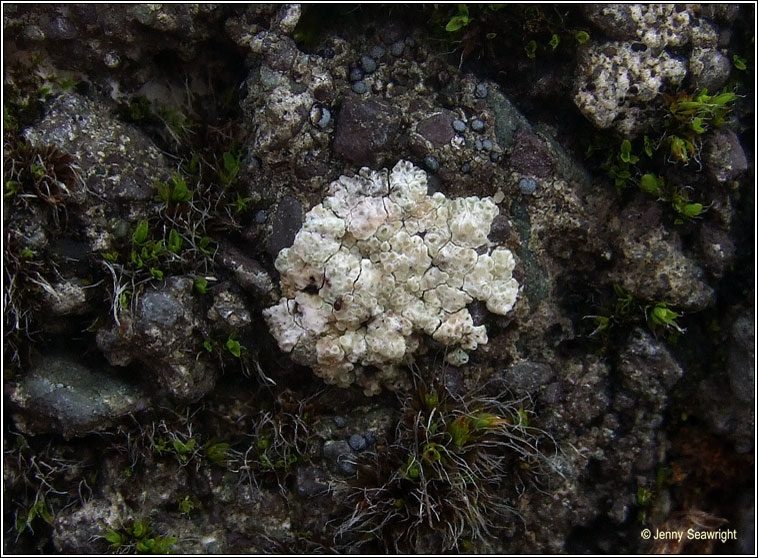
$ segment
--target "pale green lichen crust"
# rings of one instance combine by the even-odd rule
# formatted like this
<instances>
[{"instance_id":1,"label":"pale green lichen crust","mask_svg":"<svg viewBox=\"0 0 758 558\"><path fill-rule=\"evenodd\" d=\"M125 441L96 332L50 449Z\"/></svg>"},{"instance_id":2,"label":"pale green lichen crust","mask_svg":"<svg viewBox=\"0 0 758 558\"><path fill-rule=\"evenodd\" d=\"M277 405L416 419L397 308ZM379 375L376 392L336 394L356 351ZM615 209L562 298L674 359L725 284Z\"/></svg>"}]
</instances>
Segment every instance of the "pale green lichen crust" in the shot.
<instances>
[{"instance_id":1,"label":"pale green lichen crust","mask_svg":"<svg viewBox=\"0 0 758 558\"><path fill-rule=\"evenodd\" d=\"M515 262L510 250L493 246L487 237L499 207L489 198L470 197L452 200L439 193L427 195L427 173L406 161L399 161L392 170L373 171L364 167L356 177L342 176L330 185L326 199L309 211L291 247L280 251L275 264L281 276L282 297L278 304L263 311L264 317L280 348L300 364L309 366L325 381L345 387L357 382L368 395L378 393L383 385L393 390L405 378L396 367L408 362L426 334L444 345L456 348L457 362L465 361L460 354L488 341L484 325L475 326L466 306L474 300L484 301L489 311L503 315L510 311L516 300L519 284L511 277Z\"/></svg>"}]
</instances>

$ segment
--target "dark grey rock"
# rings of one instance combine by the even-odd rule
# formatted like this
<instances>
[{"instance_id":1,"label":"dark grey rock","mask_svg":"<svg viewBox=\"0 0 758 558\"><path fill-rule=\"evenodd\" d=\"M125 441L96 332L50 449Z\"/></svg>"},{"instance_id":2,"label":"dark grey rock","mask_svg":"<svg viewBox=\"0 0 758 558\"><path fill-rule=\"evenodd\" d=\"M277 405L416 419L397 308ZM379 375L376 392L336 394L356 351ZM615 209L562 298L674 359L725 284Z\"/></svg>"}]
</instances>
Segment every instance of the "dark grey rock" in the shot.
<instances>
[{"instance_id":1,"label":"dark grey rock","mask_svg":"<svg viewBox=\"0 0 758 558\"><path fill-rule=\"evenodd\" d=\"M341 416L336 416L332 418L337 428L344 428L347 424L347 422L345 418Z\"/></svg>"},{"instance_id":2,"label":"dark grey rock","mask_svg":"<svg viewBox=\"0 0 758 558\"><path fill-rule=\"evenodd\" d=\"M360 97L349 96L343 104L336 126L333 147L335 152L354 164L360 166L378 167L385 162L400 131L399 115L396 109L390 105L374 100L363 101Z\"/></svg>"},{"instance_id":3,"label":"dark grey rock","mask_svg":"<svg viewBox=\"0 0 758 558\"><path fill-rule=\"evenodd\" d=\"M491 162L495 163L499 162L501 158L501 154L499 152L491 151L489 155L490 159Z\"/></svg>"},{"instance_id":4,"label":"dark grey rock","mask_svg":"<svg viewBox=\"0 0 758 558\"><path fill-rule=\"evenodd\" d=\"M703 222L699 227L698 234L698 242L706 271L712 276L717 279L722 278L726 272L729 265L733 263L736 252L736 248L728 232L707 222Z\"/></svg>"},{"instance_id":5,"label":"dark grey rock","mask_svg":"<svg viewBox=\"0 0 758 558\"><path fill-rule=\"evenodd\" d=\"M405 48L405 45L403 41L395 41L390 47L390 52L393 56L398 57L402 56Z\"/></svg>"},{"instance_id":6,"label":"dark grey rock","mask_svg":"<svg viewBox=\"0 0 758 558\"><path fill-rule=\"evenodd\" d=\"M180 302L168 293L162 292L148 292L141 299L140 323L144 327L150 327L151 324L167 327L172 327L183 314L184 310Z\"/></svg>"},{"instance_id":7,"label":"dark grey rock","mask_svg":"<svg viewBox=\"0 0 758 558\"><path fill-rule=\"evenodd\" d=\"M509 368L505 373L504 377L507 384L517 395L522 395L531 394L544 385L548 384L554 378L554 371L548 364L528 361L524 361L516 364Z\"/></svg>"},{"instance_id":8,"label":"dark grey rock","mask_svg":"<svg viewBox=\"0 0 758 558\"><path fill-rule=\"evenodd\" d=\"M352 476L357 472L356 455L345 440L338 441L329 441L325 442L323 449L324 458L330 471L336 474L347 476Z\"/></svg>"},{"instance_id":9,"label":"dark grey rock","mask_svg":"<svg viewBox=\"0 0 758 558\"><path fill-rule=\"evenodd\" d=\"M705 153L704 161L709 177L717 184L727 183L735 179L748 168L747 157L739 139L734 132L726 128L720 128L712 133L707 141L704 149Z\"/></svg>"},{"instance_id":10,"label":"dark grey rock","mask_svg":"<svg viewBox=\"0 0 758 558\"><path fill-rule=\"evenodd\" d=\"M220 243L216 257L216 261L220 266L233 273L236 280L241 286L255 296L263 303L275 303L278 298L273 280L260 263L245 254L240 250L225 243ZM300 215L299 202L298 202L297 214Z\"/></svg>"},{"instance_id":11,"label":"dark grey rock","mask_svg":"<svg viewBox=\"0 0 758 558\"><path fill-rule=\"evenodd\" d=\"M115 119L107 108L75 93L65 93L54 100L48 108L45 117L37 124L23 132L32 145L43 146L54 144L61 150L73 156L79 168L80 177L89 190L106 201L105 211L114 211L113 202L149 201L155 197L154 182L169 177L170 171L162 154L142 132Z\"/></svg>"},{"instance_id":12,"label":"dark grey rock","mask_svg":"<svg viewBox=\"0 0 758 558\"><path fill-rule=\"evenodd\" d=\"M24 432L31 434L57 432L68 438L108 427L117 419L125 415L147 408L147 399L138 388L121 380L107 367L97 370L86 367L66 357L48 356L21 378L11 392L10 399L19 409L16 419L17 426Z\"/></svg>"},{"instance_id":13,"label":"dark grey rock","mask_svg":"<svg viewBox=\"0 0 758 558\"><path fill-rule=\"evenodd\" d=\"M691 57L689 65L691 76L692 87L697 90L701 90L706 89L710 92L714 93L718 91L723 87L730 75L732 68L732 63L730 59L718 50L714 48L703 49L695 48Z\"/></svg>"},{"instance_id":14,"label":"dark grey rock","mask_svg":"<svg viewBox=\"0 0 758 558\"><path fill-rule=\"evenodd\" d=\"M471 168L469 163L463 163L460 168L460 169L463 174L467 174L470 172Z\"/></svg>"},{"instance_id":15,"label":"dark grey rock","mask_svg":"<svg viewBox=\"0 0 758 558\"><path fill-rule=\"evenodd\" d=\"M362 451L368 446L366 439L361 434L355 433L350 436L348 440L348 444L353 450L358 451Z\"/></svg>"},{"instance_id":16,"label":"dark grey rock","mask_svg":"<svg viewBox=\"0 0 758 558\"><path fill-rule=\"evenodd\" d=\"M290 247L293 243L294 239L302 224L303 215L301 203L295 198L291 196L285 196L280 201L275 211L271 234L268 239L267 248L269 254L272 258L276 258L279 252L284 248Z\"/></svg>"},{"instance_id":17,"label":"dark grey rock","mask_svg":"<svg viewBox=\"0 0 758 558\"><path fill-rule=\"evenodd\" d=\"M226 330L232 333L248 325L252 322L252 315L241 296L233 289L229 283L222 283L212 289L213 303L207 314L209 320L215 322Z\"/></svg>"},{"instance_id":18,"label":"dark grey rock","mask_svg":"<svg viewBox=\"0 0 758 558\"><path fill-rule=\"evenodd\" d=\"M536 192L537 188L537 182L532 178L523 177L519 182L519 188L522 194L527 195L532 195Z\"/></svg>"},{"instance_id":19,"label":"dark grey rock","mask_svg":"<svg viewBox=\"0 0 758 558\"><path fill-rule=\"evenodd\" d=\"M520 128L516 135L509 161L513 170L522 174L533 176L539 178L548 178L554 171L553 156L544 140L543 140L528 128Z\"/></svg>"},{"instance_id":20,"label":"dark grey rock","mask_svg":"<svg viewBox=\"0 0 758 558\"><path fill-rule=\"evenodd\" d=\"M368 92L368 86L364 81L360 80L352 84L351 88L353 92L360 95L364 94Z\"/></svg>"},{"instance_id":21,"label":"dark grey rock","mask_svg":"<svg viewBox=\"0 0 758 558\"><path fill-rule=\"evenodd\" d=\"M324 471L317 467L310 465L297 468L295 479L296 491L299 497L308 499L323 495L327 493L329 489L327 482L323 480L326 475Z\"/></svg>"},{"instance_id":22,"label":"dark grey rock","mask_svg":"<svg viewBox=\"0 0 758 558\"><path fill-rule=\"evenodd\" d=\"M492 150L493 146L492 141L488 139L484 139L482 142L482 148L483 150L488 152Z\"/></svg>"},{"instance_id":23,"label":"dark grey rock","mask_svg":"<svg viewBox=\"0 0 758 558\"><path fill-rule=\"evenodd\" d=\"M68 19L62 16L58 16L52 20L45 30L47 37L54 40L70 40L76 38L78 35L78 31L75 25Z\"/></svg>"},{"instance_id":24,"label":"dark grey rock","mask_svg":"<svg viewBox=\"0 0 758 558\"><path fill-rule=\"evenodd\" d=\"M475 96L482 99L487 97L489 92L489 89L486 84L482 83L480 83L476 85L475 92Z\"/></svg>"},{"instance_id":25,"label":"dark grey rock","mask_svg":"<svg viewBox=\"0 0 758 558\"><path fill-rule=\"evenodd\" d=\"M484 130L485 126L483 121L479 119L474 119L471 123L471 129L476 132L481 132Z\"/></svg>"},{"instance_id":26,"label":"dark grey rock","mask_svg":"<svg viewBox=\"0 0 758 558\"><path fill-rule=\"evenodd\" d=\"M123 311L118 314L120 322L100 329L96 336L97 345L113 366L126 366L135 361L141 362L145 371L144 379L152 384L155 390L165 393L178 400L195 401L212 389L219 372L208 360L207 354L202 347L202 336L199 332L209 330L210 325L201 314L198 302L193 293L193 278L174 276L169 278L158 288L148 291L140 297L135 313Z\"/></svg>"},{"instance_id":27,"label":"dark grey rock","mask_svg":"<svg viewBox=\"0 0 758 558\"><path fill-rule=\"evenodd\" d=\"M616 263L607 276L610 281L616 283L639 299L649 301L665 301L668 305L680 310L691 311L702 310L714 302L715 292L706 280L705 271L683 252L681 237L677 231L666 228L662 222L662 210L658 204L629 203L618 216L613 216L609 223L610 228L616 230L613 240Z\"/></svg>"},{"instance_id":28,"label":"dark grey rock","mask_svg":"<svg viewBox=\"0 0 758 558\"><path fill-rule=\"evenodd\" d=\"M746 403L753 404L755 388L755 316L750 310L746 310L735 320L731 330L731 334L728 367L728 374L732 391L737 398Z\"/></svg>"},{"instance_id":29,"label":"dark grey rock","mask_svg":"<svg viewBox=\"0 0 758 558\"><path fill-rule=\"evenodd\" d=\"M436 147L441 147L450 143L454 136L454 133L451 125L454 121L451 113L446 111L441 113L433 115L423 120L417 124L416 131L427 140L431 142Z\"/></svg>"}]
</instances>

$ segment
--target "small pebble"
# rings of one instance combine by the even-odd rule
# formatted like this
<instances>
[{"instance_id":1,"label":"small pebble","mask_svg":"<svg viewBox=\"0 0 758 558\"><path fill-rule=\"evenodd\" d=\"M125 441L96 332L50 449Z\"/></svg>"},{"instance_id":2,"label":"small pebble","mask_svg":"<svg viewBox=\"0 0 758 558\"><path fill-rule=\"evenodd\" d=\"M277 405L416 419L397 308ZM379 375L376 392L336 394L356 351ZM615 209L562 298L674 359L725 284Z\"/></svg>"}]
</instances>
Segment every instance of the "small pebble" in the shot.
<instances>
[{"instance_id":1,"label":"small pebble","mask_svg":"<svg viewBox=\"0 0 758 558\"><path fill-rule=\"evenodd\" d=\"M405 44L409 47L413 48L415 45L415 40L411 37L410 36L405 38Z\"/></svg>"},{"instance_id":2,"label":"small pebble","mask_svg":"<svg viewBox=\"0 0 758 558\"><path fill-rule=\"evenodd\" d=\"M479 119L476 119L471 122L471 129L477 132L480 132L484 130L484 122Z\"/></svg>"},{"instance_id":3,"label":"small pebble","mask_svg":"<svg viewBox=\"0 0 758 558\"><path fill-rule=\"evenodd\" d=\"M365 82L361 81L357 81L353 83L351 88L353 92L354 92L358 94L363 94L367 92L368 91L368 87Z\"/></svg>"},{"instance_id":4,"label":"small pebble","mask_svg":"<svg viewBox=\"0 0 758 558\"><path fill-rule=\"evenodd\" d=\"M359 81L359 80L363 79L364 75L363 71L359 68L355 67L357 68L353 68L350 72L349 78L351 82Z\"/></svg>"},{"instance_id":5,"label":"small pebble","mask_svg":"<svg viewBox=\"0 0 758 558\"><path fill-rule=\"evenodd\" d=\"M369 53L371 57L375 60L377 60L381 58L385 53L385 49L379 45L374 45L376 46L372 47Z\"/></svg>"},{"instance_id":6,"label":"small pebble","mask_svg":"<svg viewBox=\"0 0 758 558\"><path fill-rule=\"evenodd\" d=\"M486 151L491 151L493 147L492 141L488 139L486 139L482 141L482 148Z\"/></svg>"},{"instance_id":7,"label":"small pebble","mask_svg":"<svg viewBox=\"0 0 758 558\"><path fill-rule=\"evenodd\" d=\"M366 439L367 444L372 445L375 441L375 437L373 433L374 432L368 431L364 434L365 441Z\"/></svg>"},{"instance_id":8,"label":"small pebble","mask_svg":"<svg viewBox=\"0 0 758 558\"><path fill-rule=\"evenodd\" d=\"M338 463L338 468L343 474L351 476L357 474L357 464L349 460L350 458L346 456L342 456Z\"/></svg>"},{"instance_id":9,"label":"small pebble","mask_svg":"<svg viewBox=\"0 0 758 558\"><path fill-rule=\"evenodd\" d=\"M321 116L317 123L318 127L323 129L327 127L331 118L331 113L327 108L323 107L319 110L321 111Z\"/></svg>"},{"instance_id":10,"label":"small pebble","mask_svg":"<svg viewBox=\"0 0 758 558\"><path fill-rule=\"evenodd\" d=\"M483 83L479 83L476 87L475 92L475 96L478 98L486 98L488 94L488 87Z\"/></svg>"},{"instance_id":11,"label":"small pebble","mask_svg":"<svg viewBox=\"0 0 758 558\"><path fill-rule=\"evenodd\" d=\"M531 195L535 193L537 188L537 183L534 179L530 178L522 178L519 183L519 187L522 194L527 195Z\"/></svg>"},{"instance_id":12,"label":"small pebble","mask_svg":"<svg viewBox=\"0 0 758 558\"><path fill-rule=\"evenodd\" d=\"M345 418L341 416L337 416L333 417L334 424L339 428L343 428L346 426L347 422Z\"/></svg>"},{"instance_id":13,"label":"small pebble","mask_svg":"<svg viewBox=\"0 0 758 558\"><path fill-rule=\"evenodd\" d=\"M482 141L479 139L478 138L475 142L475 149L481 151L483 147L482 145Z\"/></svg>"},{"instance_id":14,"label":"small pebble","mask_svg":"<svg viewBox=\"0 0 758 558\"><path fill-rule=\"evenodd\" d=\"M429 171L433 173L438 171L440 166L438 160L434 156L428 155L424 158L424 164Z\"/></svg>"},{"instance_id":15,"label":"small pebble","mask_svg":"<svg viewBox=\"0 0 758 558\"><path fill-rule=\"evenodd\" d=\"M256 223L261 224L265 223L267 218L267 215L265 210L259 210L255 215L255 219Z\"/></svg>"},{"instance_id":16,"label":"small pebble","mask_svg":"<svg viewBox=\"0 0 758 558\"><path fill-rule=\"evenodd\" d=\"M466 127L466 123L459 119L457 119L452 122L452 126L455 131L461 133L465 131L467 126Z\"/></svg>"},{"instance_id":17,"label":"small pebble","mask_svg":"<svg viewBox=\"0 0 758 558\"><path fill-rule=\"evenodd\" d=\"M362 56L360 61L360 65L363 71L368 74L372 73L377 70L377 65L374 59L368 56Z\"/></svg>"},{"instance_id":18,"label":"small pebble","mask_svg":"<svg viewBox=\"0 0 758 558\"><path fill-rule=\"evenodd\" d=\"M368 445L366 439L360 434L354 433L356 434L352 434L348 440L348 443L351 448L356 451L361 451L365 449Z\"/></svg>"},{"instance_id":19,"label":"small pebble","mask_svg":"<svg viewBox=\"0 0 758 558\"><path fill-rule=\"evenodd\" d=\"M490 154L490 160L495 163L496 163L500 160L501 154L497 152L493 151L491 151Z\"/></svg>"},{"instance_id":20,"label":"small pebble","mask_svg":"<svg viewBox=\"0 0 758 558\"><path fill-rule=\"evenodd\" d=\"M398 57L402 56L404 51L405 45L403 41L397 41L390 46L390 52L393 56Z\"/></svg>"},{"instance_id":21,"label":"small pebble","mask_svg":"<svg viewBox=\"0 0 758 558\"><path fill-rule=\"evenodd\" d=\"M469 163L465 163L461 165L460 169L463 174L468 174L470 171L470 165Z\"/></svg>"}]
</instances>

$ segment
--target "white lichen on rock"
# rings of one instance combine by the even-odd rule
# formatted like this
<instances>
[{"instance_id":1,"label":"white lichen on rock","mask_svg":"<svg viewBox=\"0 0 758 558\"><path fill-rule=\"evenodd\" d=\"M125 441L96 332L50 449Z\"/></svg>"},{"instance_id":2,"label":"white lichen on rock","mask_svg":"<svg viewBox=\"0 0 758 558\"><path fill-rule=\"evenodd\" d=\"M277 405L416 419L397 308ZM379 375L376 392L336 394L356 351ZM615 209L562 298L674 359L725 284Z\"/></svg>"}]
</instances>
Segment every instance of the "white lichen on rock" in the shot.
<instances>
[{"instance_id":1,"label":"white lichen on rock","mask_svg":"<svg viewBox=\"0 0 758 558\"><path fill-rule=\"evenodd\" d=\"M439 193L428 196L426 172L403 160L391 170L373 171L364 167L356 177L342 176L330 185L326 199L309 212L291 247L281 250L276 260L283 295L278 304L264 310L264 317L280 348L328 382L345 387L357 382L368 395L378 393L382 385L392 388L403 380L396 366L410 361L411 355L419 348L424 334L454 349L458 363L466 361L462 354L488 342L485 326L475 325L466 306L475 300L483 301L491 312L504 315L515 305L519 285L511 276L516 262L508 249L493 246L487 237L493 220L500 211L490 198L470 197L452 200Z\"/></svg>"},{"instance_id":2,"label":"white lichen on rock","mask_svg":"<svg viewBox=\"0 0 758 558\"><path fill-rule=\"evenodd\" d=\"M647 120L648 104L659 95L663 87L674 87L680 84L686 75L686 63L664 52L654 53L649 48L645 50L635 50L630 43L591 44L583 53L578 64L574 101L578 108L593 124L602 129L613 127L625 137L637 137Z\"/></svg>"}]
</instances>

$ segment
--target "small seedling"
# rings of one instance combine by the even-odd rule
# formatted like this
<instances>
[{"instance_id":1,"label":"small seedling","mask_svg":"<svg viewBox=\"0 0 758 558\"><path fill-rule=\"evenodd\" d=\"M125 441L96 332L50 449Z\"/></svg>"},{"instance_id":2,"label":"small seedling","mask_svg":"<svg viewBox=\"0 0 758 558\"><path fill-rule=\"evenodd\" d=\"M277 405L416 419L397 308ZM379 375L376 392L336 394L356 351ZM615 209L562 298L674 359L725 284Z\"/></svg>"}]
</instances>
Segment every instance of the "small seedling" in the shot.
<instances>
[{"instance_id":1,"label":"small seedling","mask_svg":"<svg viewBox=\"0 0 758 558\"><path fill-rule=\"evenodd\" d=\"M226 347L229 352L236 357L240 359L241 353L244 348L239 342L231 337L229 337L226 342Z\"/></svg>"},{"instance_id":2,"label":"small seedling","mask_svg":"<svg viewBox=\"0 0 758 558\"><path fill-rule=\"evenodd\" d=\"M469 10L466 4L458 4L458 14L450 19L445 27L446 31L450 32L454 32L458 31L469 24L471 20L469 16Z\"/></svg>"},{"instance_id":3,"label":"small seedling","mask_svg":"<svg viewBox=\"0 0 758 558\"><path fill-rule=\"evenodd\" d=\"M200 294L206 294L208 286L208 282L205 278L201 277L196 277L193 282L194 289Z\"/></svg>"},{"instance_id":4,"label":"small seedling","mask_svg":"<svg viewBox=\"0 0 758 558\"><path fill-rule=\"evenodd\" d=\"M191 201L193 196L184 179L179 173L174 173L170 178L170 184L160 181L156 181L156 187L158 191L158 199L164 203L177 204Z\"/></svg>"},{"instance_id":5,"label":"small seedling","mask_svg":"<svg viewBox=\"0 0 758 558\"><path fill-rule=\"evenodd\" d=\"M535 40L531 40L524 46L526 54L529 59L535 59L536 57L537 44Z\"/></svg>"},{"instance_id":6,"label":"small seedling","mask_svg":"<svg viewBox=\"0 0 758 558\"><path fill-rule=\"evenodd\" d=\"M680 315L668 308L666 304L661 302L654 305L646 307L646 312L651 329L665 328L669 329L673 329L682 334L686 331L679 326L675 319L681 316Z\"/></svg>"}]
</instances>

